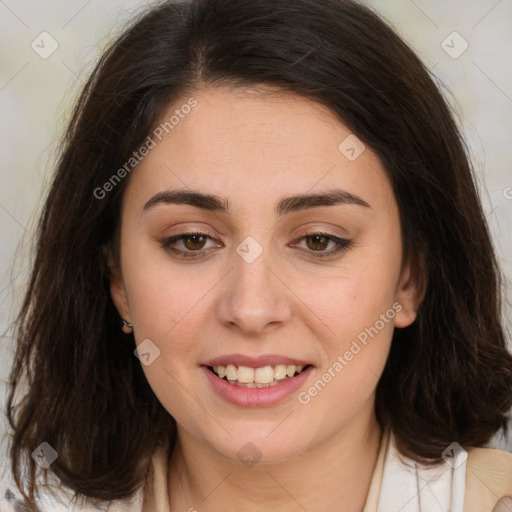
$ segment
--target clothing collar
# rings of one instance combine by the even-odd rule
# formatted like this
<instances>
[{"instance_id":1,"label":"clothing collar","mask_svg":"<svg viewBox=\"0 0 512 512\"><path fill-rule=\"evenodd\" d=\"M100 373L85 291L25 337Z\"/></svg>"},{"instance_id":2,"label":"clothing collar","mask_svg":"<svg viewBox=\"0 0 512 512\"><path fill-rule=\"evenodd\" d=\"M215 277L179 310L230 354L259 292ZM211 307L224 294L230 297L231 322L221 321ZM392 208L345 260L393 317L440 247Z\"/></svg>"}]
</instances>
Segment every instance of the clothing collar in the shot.
<instances>
[{"instance_id":1,"label":"clothing collar","mask_svg":"<svg viewBox=\"0 0 512 512\"><path fill-rule=\"evenodd\" d=\"M400 512L463 512L466 486L467 452L454 443L443 452L444 460L441 464L430 466L421 465L415 461L400 454L397 448L394 434L390 430L383 439L366 504L363 512L388 512L392 510L400 510Z\"/></svg>"},{"instance_id":2,"label":"clothing collar","mask_svg":"<svg viewBox=\"0 0 512 512\"><path fill-rule=\"evenodd\" d=\"M389 429L382 430L380 446L365 505L363 512L388 512L393 509L403 512L463 512L463 508L465 489L467 452L453 452L453 460L434 467L422 467L416 462L399 455L393 434ZM157 450L153 456L148 483L144 490L142 512L170 512L168 489L168 469L170 454L168 443Z\"/></svg>"}]
</instances>

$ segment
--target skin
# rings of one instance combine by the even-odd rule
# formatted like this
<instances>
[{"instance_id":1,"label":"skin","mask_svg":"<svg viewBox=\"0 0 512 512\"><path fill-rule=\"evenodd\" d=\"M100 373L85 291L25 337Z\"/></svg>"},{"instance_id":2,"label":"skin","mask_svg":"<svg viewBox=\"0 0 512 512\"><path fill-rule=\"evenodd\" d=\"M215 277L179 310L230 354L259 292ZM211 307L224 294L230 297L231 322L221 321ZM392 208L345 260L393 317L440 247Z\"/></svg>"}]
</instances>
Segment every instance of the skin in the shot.
<instances>
[{"instance_id":1,"label":"skin","mask_svg":"<svg viewBox=\"0 0 512 512\"><path fill-rule=\"evenodd\" d=\"M148 338L160 349L160 356L143 370L158 399L178 423L178 442L170 462L169 485L171 510L230 511L363 511L380 444L381 430L374 414L375 389L388 356L393 329L411 325L423 296L408 263L402 268L402 245L398 208L389 182L377 156L368 148L354 161L349 161L337 147L352 132L326 108L310 100L268 89L235 90L207 87L175 103L161 116L164 121L192 95L199 103L146 157L131 174L122 205L119 269L112 260L111 294L120 316L133 324L137 344ZM306 390L348 349L359 333L371 326L397 302L403 309L306 405L299 403L296 393L272 407L246 408L231 404L215 393L199 365L223 354L283 354L311 362L316 367L300 391ZM370 207L344 204L318 207L278 217L273 208L283 196L326 192L336 187L366 200ZM155 193L186 188L228 199L230 214L206 211L190 205L159 204L143 213L144 205ZM162 239L179 234L204 230L212 237L201 244L187 239L175 242L173 247L190 253L199 246L202 259L181 259L162 248ZM353 241L347 250L326 258L316 257L318 247L306 234L321 232ZM236 247L249 235L258 241L264 252L250 265L237 254ZM236 453L250 441L261 451L261 459L251 469L241 464ZM322 240L320 251L329 252L336 244Z\"/></svg>"}]
</instances>

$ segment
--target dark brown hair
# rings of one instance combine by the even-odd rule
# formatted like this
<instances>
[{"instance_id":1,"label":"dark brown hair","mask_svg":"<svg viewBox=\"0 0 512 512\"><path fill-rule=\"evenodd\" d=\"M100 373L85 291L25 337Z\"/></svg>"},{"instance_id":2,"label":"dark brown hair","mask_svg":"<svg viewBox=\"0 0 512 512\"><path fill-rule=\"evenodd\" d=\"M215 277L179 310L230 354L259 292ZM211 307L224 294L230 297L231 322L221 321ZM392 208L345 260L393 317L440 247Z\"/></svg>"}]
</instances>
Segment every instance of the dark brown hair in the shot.
<instances>
[{"instance_id":1,"label":"dark brown hair","mask_svg":"<svg viewBox=\"0 0 512 512\"><path fill-rule=\"evenodd\" d=\"M428 275L428 287L416 321L408 328L395 330L387 363L377 388L376 412L380 425L392 427L401 453L421 462L438 462L444 449L455 440L466 448L484 445L501 427L506 434L507 414L512 405L512 357L506 348L501 316L499 271L465 148L449 109L429 73L408 46L374 12L349 0L194 0L162 3L143 14L106 50L81 94L66 133L60 158L39 224L35 261L22 309L16 321L17 352L10 382L8 416L13 432L11 451L12 469L20 488L22 461L27 461L33 478L36 466L29 454L42 442L48 442L60 455L50 468L63 484L79 494L106 500L128 497L141 487L155 449L168 436L175 440L175 423L150 389L134 351L134 341L121 332L118 316L110 298L105 254L116 235L126 178L101 200L93 195L146 139L166 108L179 97L207 86L249 87L268 84L315 100L331 109L379 157L388 174L400 211L405 257L412 256L418 270ZM30 498L34 498L35 480L30 477Z\"/></svg>"}]
</instances>

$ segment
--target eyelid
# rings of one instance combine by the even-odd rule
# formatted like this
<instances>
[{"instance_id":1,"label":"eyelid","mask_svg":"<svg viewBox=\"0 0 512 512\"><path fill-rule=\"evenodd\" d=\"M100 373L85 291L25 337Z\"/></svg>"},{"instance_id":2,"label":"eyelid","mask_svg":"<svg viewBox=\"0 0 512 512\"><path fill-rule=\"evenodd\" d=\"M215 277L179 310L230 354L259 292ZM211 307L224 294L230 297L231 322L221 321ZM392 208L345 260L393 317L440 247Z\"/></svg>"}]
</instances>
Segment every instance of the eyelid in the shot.
<instances>
[{"instance_id":1,"label":"eyelid","mask_svg":"<svg viewBox=\"0 0 512 512\"><path fill-rule=\"evenodd\" d=\"M176 253L185 254L204 253L206 251L201 249L196 251L188 250L190 251L174 250L170 247L170 244L183 240L185 238L190 237L195 235L202 236L210 240L216 241L216 237L210 233L196 230L198 231L190 231L184 232L164 238L160 242L163 248L172 252Z\"/></svg>"},{"instance_id":2,"label":"eyelid","mask_svg":"<svg viewBox=\"0 0 512 512\"><path fill-rule=\"evenodd\" d=\"M308 232L300 237L290 245L294 245L306 238L312 236L318 236L325 237L336 244L335 248L328 251L317 251L302 249L299 250L314 258L325 258L332 257L345 252L353 246L353 240L346 239L329 233L317 230L308 230Z\"/></svg>"},{"instance_id":3,"label":"eyelid","mask_svg":"<svg viewBox=\"0 0 512 512\"><path fill-rule=\"evenodd\" d=\"M171 244L182 240L187 237L196 235L205 237L216 242L216 238L210 232L194 231L183 232L160 240L160 243L163 249L183 259L201 259L206 257L211 253L213 248L193 250L184 250L171 248ZM317 230L308 230L305 234L296 239L295 241L290 243L291 246L297 245L297 243L311 236L320 236L325 237L336 244L335 248L328 251L316 251L299 248L300 251L308 257L317 258L326 258L335 256L343 253L352 247L353 241L328 233Z\"/></svg>"}]
</instances>

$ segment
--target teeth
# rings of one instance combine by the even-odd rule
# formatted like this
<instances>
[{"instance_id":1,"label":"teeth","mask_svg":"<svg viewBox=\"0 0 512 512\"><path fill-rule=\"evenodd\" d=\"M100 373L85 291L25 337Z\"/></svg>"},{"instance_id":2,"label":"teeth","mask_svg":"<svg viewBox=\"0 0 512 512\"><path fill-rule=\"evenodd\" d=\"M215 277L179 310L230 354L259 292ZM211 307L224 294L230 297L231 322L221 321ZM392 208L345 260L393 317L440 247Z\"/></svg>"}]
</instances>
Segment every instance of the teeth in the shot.
<instances>
[{"instance_id":1,"label":"teeth","mask_svg":"<svg viewBox=\"0 0 512 512\"><path fill-rule=\"evenodd\" d=\"M286 369L286 373L288 377L292 377L294 374L296 370L296 366L294 365L287 365Z\"/></svg>"},{"instance_id":2,"label":"teeth","mask_svg":"<svg viewBox=\"0 0 512 512\"><path fill-rule=\"evenodd\" d=\"M243 366L238 367L232 364L226 366L221 365L213 367L214 372L220 377L245 387L257 387L255 388L266 387L277 384L277 381L284 380L300 373L305 366L287 365L280 364L273 367L269 366L254 368Z\"/></svg>"},{"instance_id":3,"label":"teeth","mask_svg":"<svg viewBox=\"0 0 512 512\"><path fill-rule=\"evenodd\" d=\"M226 376L227 380L233 380L231 381L237 380L238 376L238 372L236 366L232 365L233 364L228 364L225 369Z\"/></svg>"},{"instance_id":4,"label":"teeth","mask_svg":"<svg viewBox=\"0 0 512 512\"><path fill-rule=\"evenodd\" d=\"M273 367L269 366L266 366L261 368L257 368L254 372L254 383L265 384L271 383L274 379L274 375L275 373ZM240 373L240 368L239 371Z\"/></svg>"},{"instance_id":5,"label":"teeth","mask_svg":"<svg viewBox=\"0 0 512 512\"><path fill-rule=\"evenodd\" d=\"M226 375L226 368L223 366L217 366L217 373L220 378L224 378Z\"/></svg>"},{"instance_id":6,"label":"teeth","mask_svg":"<svg viewBox=\"0 0 512 512\"><path fill-rule=\"evenodd\" d=\"M287 366L285 365L276 365L274 368L274 378L277 380L281 380L287 377L287 370L286 372Z\"/></svg>"},{"instance_id":7,"label":"teeth","mask_svg":"<svg viewBox=\"0 0 512 512\"><path fill-rule=\"evenodd\" d=\"M241 367L238 367L238 374L237 372L238 377L237 380L241 383L251 383L255 382L255 373L253 368L243 366L239 366Z\"/></svg>"}]
</instances>

